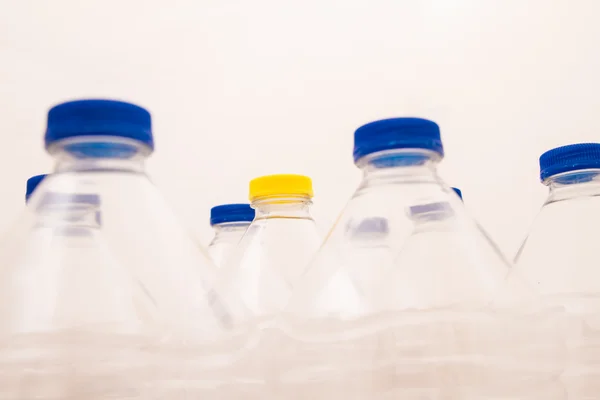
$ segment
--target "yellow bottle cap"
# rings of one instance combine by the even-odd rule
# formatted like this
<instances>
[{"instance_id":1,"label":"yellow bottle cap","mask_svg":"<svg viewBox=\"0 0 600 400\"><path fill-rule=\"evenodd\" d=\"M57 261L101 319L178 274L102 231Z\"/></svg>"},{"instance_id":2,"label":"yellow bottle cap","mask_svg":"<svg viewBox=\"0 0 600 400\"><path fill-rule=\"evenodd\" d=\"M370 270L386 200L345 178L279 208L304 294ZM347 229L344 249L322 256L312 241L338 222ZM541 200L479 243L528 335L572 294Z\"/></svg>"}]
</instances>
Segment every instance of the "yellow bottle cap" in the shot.
<instances>
[{"instance_id":1,"label":"yellow bottle cap","mask_svg":"<svg viewBox=\"0 0 600 400\"><path fill-rule=\"evenodd\" d=\"M289 195L303 195L313 198L313 190L311 178L302 175L286 174L278 174L276 175L269 175L256 178L250 181L249 190L249 197L250 201L254 201L258 197L282 196Z\"/></svg>"}]
</instances>

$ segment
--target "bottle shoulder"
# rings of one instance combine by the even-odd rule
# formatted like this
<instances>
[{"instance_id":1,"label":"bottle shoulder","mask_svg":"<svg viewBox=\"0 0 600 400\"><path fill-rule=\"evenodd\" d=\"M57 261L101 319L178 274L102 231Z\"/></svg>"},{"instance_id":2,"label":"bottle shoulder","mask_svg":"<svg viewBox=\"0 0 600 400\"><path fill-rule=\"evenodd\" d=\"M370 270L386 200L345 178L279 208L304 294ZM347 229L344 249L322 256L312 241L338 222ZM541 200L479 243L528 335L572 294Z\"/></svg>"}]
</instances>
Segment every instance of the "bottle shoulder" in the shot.
<instances>
[{"instance_id":1,"label":"bottle shoulder","mask_svg":"<svg viewBox=\"0 0 600 400\"><path fill-rule=\"evenodd\" d=\"M597 241L595 232L600 224L600 196L586 196L559 200L551 198L541 208L515 258L515 270L529 281L541 294L556 295L570 293L600 293L600 271L597 267Z\"/></svg>"}]
</instances>

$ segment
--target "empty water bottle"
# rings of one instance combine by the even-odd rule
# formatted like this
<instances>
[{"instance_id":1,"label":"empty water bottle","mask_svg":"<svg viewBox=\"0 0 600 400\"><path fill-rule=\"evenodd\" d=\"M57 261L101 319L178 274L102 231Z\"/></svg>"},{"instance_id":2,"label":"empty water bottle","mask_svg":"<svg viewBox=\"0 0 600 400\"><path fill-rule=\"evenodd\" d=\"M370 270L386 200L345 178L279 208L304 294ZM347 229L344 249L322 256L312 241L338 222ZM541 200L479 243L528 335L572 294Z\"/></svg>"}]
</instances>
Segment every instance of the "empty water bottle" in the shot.
<instances>
[{"instance_id":1,"label":"empty water bottle","mask_svg":"<svg viewBox=\"0 0 600 400\"><path fill-rule=\"evenodd\" d=\"M220 276L224 287L230 292L238 293L254 317L268 320L275 316L287 302L294 285L305 269L320 243L319 235L314 221L310 213L313 194L312 182L309 177L298 175L272 175L256 178L250 182L249 197L256 214L253 221L241 240L233 254L224 267Z\"/></svg>"},{"instance_id":2,"label":"empty water bottle","mask_svg":"<svg viewBox=\"0 0 600 400\"><path fill-rule=\"evenodd\" d=\"M34 399L151 398L226 397L225 387L233 383L233 373L224 371L234 358L239 357L247 336L236 328L236 312L243 312L242 305L219 296L212 288L214 268L177 220L145 173L145 161L154 149L150 113L134 104L103 100L83 100L60 104L49 111L45 139L46 149L55 159L55 170L41 182L29 199L26 211L2 244L0 251L0 398L17 400Z\"/></svg>"},{"instance_id":3,"label":"empty water bottle","mask_svg":"<svg viewBox=\"0 0 600 400\"><path fill-rule=\"evenodd\" d=\"M568 317L565 321L568 349L568 363L562 378L571 399L587 399L596 398L600 392L600 298L600 272L598 268L597 239L594 233L600 224L600 143L582 143L556 148L546 152L539 158L541 182L549 188L547 197L516 257L516 268L549 303L565 307Z\"/></svg>"},{"instance_id":4,"label":"empty water bottle","mask_svg":"<svg viewBox=\"0 0 600 400\"><path fill-rule=\"evenodd\" d=\"M95 320L110 319L110 314L121 307L123 320L132 311L123 305L128 303L119 297L127 294L117 291L108 294L102 290L113 283L117 287L123 286L114 278L119 278L118 264L100 233L101 224L100 199L97 194L46 192L44 196L35 203L36 220L29 232L26 247L37 250L23 254L22 265L29 267L20 269L18 284L29 291L34 286L37 292L11 293L11 297L18 305L22 302L26 304L25 312L12 314L9 320L16 328L28 332L34 332L46 329L46 325L56 325L67 324L69 319L77 318L82 327L93 324ZM56 274L71 274L70 279L74 280L95 279L98 283L59 296L53 295L52 302L47 298L54 289ZM30 197L40 183L46 178L46 174L31 177L27 182L26 197ZM78 307L90 310L89 313L75 316L77 308L67 303L72 301L77 302ZM43 264L46 268L35 268ZM80 274L87 276L81 279Z\"/></svg>"},{"instance_id":5,"label":"empty water bottle","mask_svg":"<svg viewBox=\"0 0 600 400\"><path fill-rule=\"evenodd\" d=\"M530 306L526 312L518 307L531 297L517 285L505 286L510 265L476 223L469 217L461 201L437 174L437 166L444 154L438 126L434 122L416 118L399 118L369 123L355 132L354 161L363 172L363 179L294 292L278 323L285 337L277 342L279 373L270 381L286 398L313 399L350 398L456 399L562 398L554 383L559 372L557 340L548 329L555 321Z\"/></svg>"},{"instance_id":6,"label":"empty water bottle","mask_svg":"<svg viewBox=\"0 0 600 400\"><path fill-rule=\"evenodd\" d=\"M222 266L224 262L232 253L254 218L255 212L249 204L226 204L213 207L211 210L210 223L214 230L215 234L208 247L209 253L212 259L218 267Z\"/></svg>"}]
</instances>

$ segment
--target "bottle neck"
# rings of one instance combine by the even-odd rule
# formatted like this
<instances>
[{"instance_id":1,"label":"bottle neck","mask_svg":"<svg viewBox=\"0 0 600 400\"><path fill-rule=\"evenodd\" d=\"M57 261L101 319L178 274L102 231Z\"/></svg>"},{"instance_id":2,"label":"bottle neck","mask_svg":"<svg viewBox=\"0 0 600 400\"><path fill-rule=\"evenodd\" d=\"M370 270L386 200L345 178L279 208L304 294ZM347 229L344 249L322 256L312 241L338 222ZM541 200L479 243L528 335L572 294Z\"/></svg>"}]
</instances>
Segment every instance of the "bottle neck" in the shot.
<instances>
[{"instance_id":1,"label":"bottle neck","mask_svg":"<svg viewBox=\"0 0 600 400\"><path fill-rule=\"evenodd\" d=\"M549 187L549 196L547 202L553 202L583 196L593 196L600 195L600 169L587 169L585 170L571 171L549 177L543 183Z\"/></svg>"},{"instance_id":2,"label":"bottle neck","mask_svg":"<svg viewBox=\"0 0 600 400\"><path fill-rule=\"evenodd\" d=\"M388 150L370 154L358 160L356 164L363 172L363 185L370 186L382 183L397 182L419 182L424 183L437 181L437 166L442 157L437 153L429 150L421 149L397 149L393 150Z\"/></svg>"},{"instance_id":3,"label":"bottle neck","mask_svg":"<svg viewBox=\"0 0 600 400\"><path fill-rule=\"evenodd\" d=\"M243 235L247 229L251 222L243 221L237 222L228 222L224 223L216 224L212 226L215 233L215 238L225 237L231 235Z\"/></svg>"},{"instance_id":4,"label":"bottle neck","mask_svg":"<svg viewBox=\"0 0 600 400\"><path fill-rule=\"evenodd\" d=\"M83 136L61 140L50 145L47 150L56 159L55 172L92 171L113 171L142 173L145 169L145 160L151 154L151 149L143 143L131 139L108 136Z\"/></svg>"},{"instance_id":5,"label":"bottle neck","mask_svg":"<svg viewBox=\"0 0 600 400\"><path fill-rule=\"evenodd\" d=\"M310 207L312 203L310 196L298 195L282 195L280 196L272 196L254 199L251 203L251 207L255 209L255 220L269 218L285 218L308 219L312 219L310 212Z\"/></svg>"}]
</instances>

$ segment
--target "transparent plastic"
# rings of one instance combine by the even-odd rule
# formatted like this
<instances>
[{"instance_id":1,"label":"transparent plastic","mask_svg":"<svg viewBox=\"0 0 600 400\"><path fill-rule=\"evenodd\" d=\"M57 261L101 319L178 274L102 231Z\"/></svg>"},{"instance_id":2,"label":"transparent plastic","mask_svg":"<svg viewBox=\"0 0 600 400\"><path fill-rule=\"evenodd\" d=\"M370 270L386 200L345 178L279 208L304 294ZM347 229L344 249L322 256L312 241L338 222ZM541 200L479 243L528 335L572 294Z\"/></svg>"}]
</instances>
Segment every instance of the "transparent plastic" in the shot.
<instances>
[{"instance_id":1,"label":"transparent plastic","mask_svg":"<svg viewBox=\"0 0 600 400\"><path fill-rule=\"evenodd\" d=\"M268 322L285 306L298 279L304 272L321 241L314 220L310 213L311 197L302 195L284 195L278 196L266 196L255 199L251 204L255 211L255 218L242 238L233 254L222 270L219 278L226 293L238 293L256 323Z\"/></svg>"},{"instance_id":2,"label":"transparent plastic","mask_svg":"<svg viewBox=\"0 0 600 400\"><path fill-rule=\"evenodd\" d=\"M477 224L468 216L460 199L439 177L436 170L440 157L436 152L418 149L399 149L373 153L360 159L357 164L363 171L363 180L332 229L308 270L298 284L278 322L282 335L275 340L277 357L271 375L271 390L287 398L412 399L554 399L565 398L556 382L562 355L559 338L551 333L555 323L552 313L535 308L531 297L515 278L508 284L509 264Z\"/></svg>"},{"instance_id":3,"label":"transparent plastic","mask_svg":"<svg viewBox=\"0 0 600 400\"><path fill-rule=\"evenodd\" d=\"M115 398L124 399L177 398L226 398L235 386L234 372L228 367L244 350L248 340L248 329L237 324L245 310L238 301L220 296L214 291L214 267L179 223L144 172L144 162L151 150L135 140L99 136L66 139L52 144L48 150L56 161L54 173L43 181L29 200L26 212L3 242L0 251L0 399L66 399L70 400Z\"/></svg>"},{"instance_id":4,"label":"transparent plastic","mask_svg":"<svg viewBox=\"0 0 600 400\"><path fill-rule=\"evenodd\" d=\"M211 258L217 267L224 265L228 257L230 257L249 226L251 222L241 221L236 222L229 222L213 225L215 235L210 243L208 247L208 251Z\"/></svg>"},{"instance_id":5,"label":"transparent plastic","mask_svg":"<svg viewBox=\"0 0 600 400\"><path fill-rule=\"evenodd\" d=\"M600 223L600 168L567 172L553 176L543 181L549 188L549 194L515 259L516 271L529 281L545 299L547 303L564 307L569 315L566 324L569 359L563 378L570 399L589 399L597 397L600 392L600 320L600 270L598 266L598 252L596 231Z\"/></svg>"},{"instance_id":6,"label":"transparent plastic","mask_svg":"<svg viewBox=\"0 0 600 400\"><path fill-rule=\"evenodd\" d=\"M273 367L277 365L273 358L279 345L279 336L274 329L275 317L287 303L296 282L303 273L320 244L320 240L316 225L310 213L311 200L309 196L293 195L259 197L250 204L255 210L255 218L230 257L219 272L219 287L225 296L232 293L238 294L249 310L248 323L258 328L260 334L251 356L240 361L236 366L236 371L244 371L244 380L247 384L246 392L257 393L261 399L278 397L278 393L272 386Z\"/></svg>"}]
</instances>

